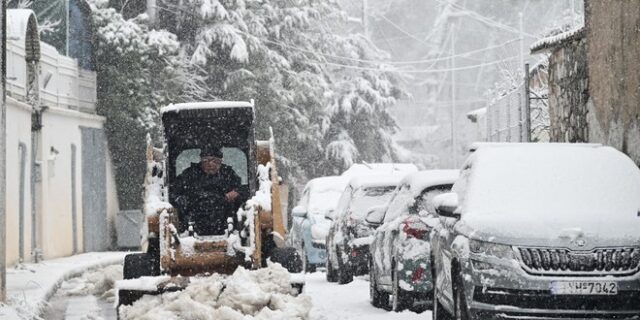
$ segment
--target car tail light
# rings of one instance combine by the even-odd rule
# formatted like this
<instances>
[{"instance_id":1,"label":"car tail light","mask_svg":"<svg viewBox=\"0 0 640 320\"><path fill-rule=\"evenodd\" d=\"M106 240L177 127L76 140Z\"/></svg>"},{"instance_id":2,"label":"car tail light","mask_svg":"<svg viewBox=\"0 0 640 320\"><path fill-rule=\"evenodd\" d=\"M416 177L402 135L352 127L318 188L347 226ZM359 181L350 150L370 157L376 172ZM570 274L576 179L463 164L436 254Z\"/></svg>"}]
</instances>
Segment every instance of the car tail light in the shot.
<instances>
[{"instance_id":1,"label":"car tail light","mask_svg":"<svg viewBox=\"0 0 640 320\"><path fill-rule=\"evenodd\" d=\"M418 267L413 274L412 278L412 282L415 282L420 280L423 276L425 271L423 267Z\"/></svg>"},{"instance_id":2,"label":"car tail light","mask_svg":"<svg viewBox=\"0 0 640 320\"><path fill-rule=\"evenodd\" d=\"M429 229L427 225L423 222L417 219L407 218L403 223L403 231L408 237L413 238L424 240L427 238Z\"/></svg>"}]
</instances>

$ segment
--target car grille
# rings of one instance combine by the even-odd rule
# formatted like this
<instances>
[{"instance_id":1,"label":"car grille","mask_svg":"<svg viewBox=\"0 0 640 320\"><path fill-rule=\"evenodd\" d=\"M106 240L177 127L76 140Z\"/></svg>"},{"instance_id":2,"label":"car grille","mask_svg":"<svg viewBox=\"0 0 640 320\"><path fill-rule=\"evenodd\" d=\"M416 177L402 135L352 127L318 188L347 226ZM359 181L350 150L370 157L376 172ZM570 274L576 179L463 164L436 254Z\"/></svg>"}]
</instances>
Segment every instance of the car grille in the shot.
<instances>
[{"instance_id":1,"label":"car grille","mask_svg":"<svg viewBox=\"0 0 640 320\"><path fill-rule=\"evenodd\" d=\"M614 275L620 276L634 274L640 270L640 248L617 248L597 249L590 251L575 251L563 248L518 248L522 265L526 271L533 274L546 275L583 275L587 276Z\"/></svg>"}]
</instances>

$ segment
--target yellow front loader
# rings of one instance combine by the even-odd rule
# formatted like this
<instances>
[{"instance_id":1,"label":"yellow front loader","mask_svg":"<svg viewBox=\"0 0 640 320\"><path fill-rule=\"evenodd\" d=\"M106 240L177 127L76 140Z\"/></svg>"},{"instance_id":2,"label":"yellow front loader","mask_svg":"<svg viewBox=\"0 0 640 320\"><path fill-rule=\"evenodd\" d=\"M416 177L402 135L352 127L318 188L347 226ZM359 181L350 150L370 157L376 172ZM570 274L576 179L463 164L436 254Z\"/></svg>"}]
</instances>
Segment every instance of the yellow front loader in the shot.
<instances>
[{"instance_id":1,"label":"yellow front loader","mask_svg":"<svg viewBox=\"0 0 640 320\"><path fill-rule=\"evenodd\" d=\"M250 269L265 267L268 260L279 263L293 273L302 272L302 261L294 248L285 246L286 231L282 197L286 192L277 171L273 133L268 141L258 141L255 137L255 114L253 102L207 102L171 105L161 110L164 133L163 149L156 149L149 138L147 149L147 174L145 180L145 197L144 210L146 219L143 231L143 252L126 255L124 265L124 281L118 285L118 306L131 304L145 294L159 294L163 292L180 290L187 286L191 276L216 273L231 274L240 266ZM231 167L242 180L239 192L242 204L233 218L228 220L228 227L224 234L199 235L189 230L180 233L178 227L181 215L172 191L177 176L190 165L198 162L200 149L213 143L221 147L223 154L223 163ZM291 286L301 292L303 283L294 282Z\"/></svg>"}]
</instances>

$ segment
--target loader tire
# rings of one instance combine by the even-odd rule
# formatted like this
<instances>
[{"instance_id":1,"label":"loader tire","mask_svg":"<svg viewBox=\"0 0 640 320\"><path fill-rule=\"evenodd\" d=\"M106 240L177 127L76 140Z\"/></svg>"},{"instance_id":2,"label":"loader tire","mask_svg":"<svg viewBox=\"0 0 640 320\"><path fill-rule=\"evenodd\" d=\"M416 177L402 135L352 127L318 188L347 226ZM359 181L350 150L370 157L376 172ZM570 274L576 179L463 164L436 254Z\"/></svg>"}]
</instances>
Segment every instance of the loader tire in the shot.
<instances>
[{"instance_id":1,"label":"loader tire","mask_svg":"<svg viewBox=\"0 0 640 320\"><path fill-rule=\"evenodd\" d=\"M143 276L155 276L159 275L159 262L154 259L152 255L145 253L138 253L126 255L124 260L123 275L123 279L134 279L139 278Z\"/></svg>"},{"instance_id":2,"label":"loader tire","mask_svg":"<svg viewBox=\"0 0 640 320\"><path fill-rule=\"evenodd\" d=\"M292 273L299 273L303 271L303 265L302 260L299 254L295 248L291 247L286 247L284 248L274 248L270 257L271 261L275 263L279 263L287 270Z\"/></svg>"}]
</instances>

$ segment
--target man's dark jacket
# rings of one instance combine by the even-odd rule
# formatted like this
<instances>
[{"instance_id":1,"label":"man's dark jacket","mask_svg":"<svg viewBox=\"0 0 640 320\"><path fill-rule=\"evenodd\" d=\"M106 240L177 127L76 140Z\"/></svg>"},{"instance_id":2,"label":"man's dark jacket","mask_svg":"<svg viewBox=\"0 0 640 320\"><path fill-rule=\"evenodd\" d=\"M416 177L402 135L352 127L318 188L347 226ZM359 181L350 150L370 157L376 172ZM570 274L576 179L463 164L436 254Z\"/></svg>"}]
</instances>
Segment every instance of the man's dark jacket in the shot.
<instances>
[{"instance_id":1,"label":"man's dark jacket","mask_svg":"<svg viewBox=\"0 0 640 320\"><path fill-rule=\"evenodd\" d=\"M179 212L180 224L179 231L183 232L188 226L189 219L194 222L195 231L201 235L223 234L227 227L227 217L233 217L240 204L238 198L232 203L228 203L225 199L225 194L234 190L239 191L241 184L241 179L230 166L222 164L218 172L212 175L204 172L201 167L200 163L192 163L190 167L184 170L177 178L171 189L172 197Z\"/></svg>"}]
</instances>

